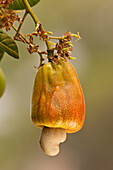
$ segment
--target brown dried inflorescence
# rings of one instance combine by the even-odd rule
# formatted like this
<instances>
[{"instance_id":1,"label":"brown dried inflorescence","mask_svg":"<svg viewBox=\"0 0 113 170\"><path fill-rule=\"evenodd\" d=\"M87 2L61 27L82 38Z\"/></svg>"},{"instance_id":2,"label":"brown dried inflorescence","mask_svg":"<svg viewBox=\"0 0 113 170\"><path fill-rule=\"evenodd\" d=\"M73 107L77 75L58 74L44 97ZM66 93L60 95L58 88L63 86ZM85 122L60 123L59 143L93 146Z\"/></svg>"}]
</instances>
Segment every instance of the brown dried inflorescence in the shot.
<instances>
[{"instance_id":1,"label":"brown dried inflorescence","mask_svg":"<svg viewBox=\"0 0 113 170\"><path fill-rule=\"evenodd\" d=\"M29 44L27 50L28 48L29 53L38 52L38 49L39 45L35 45L33 41L33 37L35 36L37 37L38 35L41 40L42 38L44 42L45 40L49 45L50 43L50 48L51 47L49 50L47 49L46 53L43 54L47 54L47 56L48 60L55 63L58 63L58 57L62 57L66 62L66 58L71 59L72 59L71 54L72 54L73 46L71 41L74 36L78 39L80 39L79 33L75 34L74 34L69 31L65 32L63 36L58 38L57 36L56 39L59 39L59 42L55 44L50 41L51 37L48 35L48 31L47 33L43 28L41 24L36 28L35 32L31 33L32 34L27 34L26 37L29 37ZM49 53L51 50L51 54L50 56ZM54 47L51 46L52 45L54 45ZM54 38L55 40L55 37ZM49 55L49 58L48 56Z\"/></svg>"},{"instance_id":2,"label":"brown dried inflorescence","mask_svg":"<svg viewBox=\"0 0 113 170\"><path fill-rule=\"evenodd\" d=\"M60 42L56 44L56 46L57 52L59 56L64 58L65 59L67 59L65 58L70 56L71 56L72 48L73 50L72 45L70 41L73 37L71 33L72 32L67 31L69 32L64 33L64 37L58 41Z\"/></svg>"},{"instance_id":3,"label":"brown dried inflorescence","mask_svg":"<svg viewBox=\"0 0 113 170\"><path fill-rule=\"evenodd\" d=\"M35 53L33 52L37 52L39 45L37 45L29 44L27 48L30 54Z\"/></svg>"},{"instance_id":4,"label":"brown dried inflorescence","mask_svg":"<svg viewBox=\"0 0 113 170\"><path fill-rule=\"evenodd\" d=\"M29 37L29 44L27 48L30 54L34 53L35 51L36 53L39 47L39 45L38 44L34 44L33 40L33 36L37 36L35 37L39 36L40 39L43 39L43 41L48 41L49 39L49 37L46 31L43 29L41 23L38 28L36 28L35 32L31 33L32 34L27 34L26 37Z\"/></svg>"},{"instance_id":5,"label":"brown dried inflorescence","mask_svg":"<svg viewBox=\"0 0 113 170\"><path fill-rule=\"evenodd\" d=\"M6 8L10 5L8 4L13 4L14 0L0 0L0 7L5 8Z\"/></svg>"},{"instance_id":6,"label":"brown dried inflorescence","mask_svg":"<svg viewBox=\"0 0 113 170\"><path fill-rule=\"evenodd\" d=\"M31 54L35 52L37 52L37 51L39 47L39 45L38 44L34 44L33 40L33 36L31 34L29 38L29 43L27 49L29 52ZM27 34L27 36L28 36L28 35Z\"/></svg>"},{"instance_id":7,"label":"brown dried inflorescence","mask_svg":"<svg viewBox=\"0 0 113 170\"><path fill-rule=\"evenodd\" d=\"M48 41L49 39L49 37L46 31L43 29L41 23L37 29L36 30L36 34L40 37L38 38L45 40L43 41Z\"/></svg>"},{"instance_id":8,"label":"brown dried inflorescence","mask_svg":"<svg viewBox=\"0 0 113 170\"><path fill-rule=\"evenodd\" d=\"M70 31L68 31L64 33L64 36L67 41L70 41L73 37Z\"/></svg>"},{"instance_id":9,"label":"brown dried inflorescence","mask_svg":"<svg viewBox=\"0 0 113 170\"><path fill-rule=\"evenodd\" d=\"M37 36L35 37L39 36L39 38L45 40L43 41L48 41L49 39L49 37L46 31L43 29L41 24L39 24L38 28L36 28L35 32L31 33L32 34L27 34L26 37L30 37Z\"/></svg>"},{"instance_id":10,"label":"brown dried inflorescence","mask_svg":"<svg viewBox=\"0 0 113 170\"><path fill-rule=\"evenodd\" d=\"M9 5L9 4L13 3L13 0L2 0L0 3L0 29L1 29L5 28L7 32L8 31L9 31L11 26L14 24L14 21L18 21L21 22L21 18L19 17L15 11L7 9L7 8Z\"/></svg>"}]
</instances>

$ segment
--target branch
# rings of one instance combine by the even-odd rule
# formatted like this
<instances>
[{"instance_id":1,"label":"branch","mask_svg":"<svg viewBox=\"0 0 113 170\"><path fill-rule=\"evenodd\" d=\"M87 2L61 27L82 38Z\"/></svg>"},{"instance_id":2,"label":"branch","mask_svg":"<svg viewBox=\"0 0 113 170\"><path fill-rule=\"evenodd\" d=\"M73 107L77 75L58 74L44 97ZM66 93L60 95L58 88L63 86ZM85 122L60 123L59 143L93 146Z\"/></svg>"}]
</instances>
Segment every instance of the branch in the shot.
<instances>
[{"instance_id":1,"label":"branch","mask_svg":"<svg viewBox=\"0 0 113 170\"><path fill-rule=\"evenodd\" d=\"M35 23L37 29L40 25L41 27L41 29L44 30L44 29L40 23L37 17L30 6L27 0L22 0L26 8L26 10L31 16ZM51 48L50 43L49 45L48 41L45 40L46 45L48 50Z\"/></svg>"},{"instance_id":2,"label":"branch","mask_svg":"<svg viewBox=\"0 0 113 170\"><path fill-rule=\"evenodd\" d=\"M19 32L18 31L18 35L20 35L23 40L28 44L29 44L29 41ZM17 32L17 28L13 25L12 24L12 28Z\"/></svg>"},{"instance_id":3,"label":"branch","mask_svg":"<svg viewBox=\"0 0 113 170\"><path fill-rule=\"evenodd\" d=\"M19 26L15 35L16 36L20 35L19 34L19 32L26 17L28 13L27 10L26 10L21 22L19 25Z\"/></svg>"},{"instance_id":4,"label":"branch","mask_svg":"<svg viewBox=\"0 0 113 170\"><path fill-rule=\"evenodd\" d=\"M33 19L34 21L36 26L39 26L40 23L37 17L30 6L27 0L22 0L26 8L27 13L29 13Z\"/></svg>"}]
</instances>

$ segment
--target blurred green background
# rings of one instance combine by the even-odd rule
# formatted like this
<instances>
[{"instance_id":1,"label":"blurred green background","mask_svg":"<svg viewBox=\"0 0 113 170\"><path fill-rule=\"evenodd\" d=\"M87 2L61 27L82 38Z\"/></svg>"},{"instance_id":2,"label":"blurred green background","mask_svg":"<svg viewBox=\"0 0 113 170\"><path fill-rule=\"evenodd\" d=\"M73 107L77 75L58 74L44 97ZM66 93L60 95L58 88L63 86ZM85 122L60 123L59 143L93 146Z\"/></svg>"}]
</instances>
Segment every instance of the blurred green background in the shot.
<instances>
[{"instance_id":1,"label":"blurred green background","mask_svg":"<svg viewBox=\"0 0 113 170\"><path fill-rule=\"evenodd\" d=\"M26 45L19 42L18 43L20 54L20 59L18 60L14 59L6 54L5 55L0 64L5 74L6 80L6 92L0 100L0 170L76 170L113 170L113 0L107 0L85 0L87 1L79 0L63 0L65 1L57 0L40 0L40 3L36 5L33 9L46 30L51 31L57 36L62 36L64 32L68 31L68 30L75 33L79 31L82 38L83 39L77 42L73 41L74 45L73 54L72 56L78 58L72 61L80 80L84 92L86 105L86 115L84 127L78 132L74 134L69 134L66 142L61 145L61 151L59 155L55 157L46 156L42 151L39 145L39 139L41 130L35 127L32 122L30 116L30 108L33 84L36 73L34 66L38 66L39 62L39 58L37 54L30 55L26 49ZM22 29L23 34L31 33L34 29L34 24L29 15L26 20ZM39 42L42 50L44 50L43 43ZM14 31L10 31L10 35L14 35Z\"/></svg>"}]
</instances>

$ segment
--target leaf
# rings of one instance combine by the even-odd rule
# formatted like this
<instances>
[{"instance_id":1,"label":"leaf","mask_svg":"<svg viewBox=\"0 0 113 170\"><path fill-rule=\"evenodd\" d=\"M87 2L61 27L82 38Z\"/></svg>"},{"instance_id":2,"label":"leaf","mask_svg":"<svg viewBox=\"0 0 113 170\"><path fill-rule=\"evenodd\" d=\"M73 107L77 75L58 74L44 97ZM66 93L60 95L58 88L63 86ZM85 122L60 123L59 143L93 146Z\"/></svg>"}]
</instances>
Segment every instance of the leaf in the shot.
<instances>
[{"instance_id":1,"label":"leaf","mask_svg":"<svg viewBox=\"0 0 113 170\"><path fill-rule=\"evenodd\" d=\"M4 54L4 51L0 50L0 62Z\"/></svg>"},{"instance_id":2,"label":"leaf","mask_svg":"<svg viewBox=\"0 0 113 170\"><path fill-rule=\"evenodd\" d=\"M14 0L13 4L11 4L9 5L9 9L18 10L26 9L25 8L25 7L22 0ZM29 3L31 7L37 4L40 0L28 0Z\"/></svg>"},{"instance_id":3,"label":"leaf","mask_svg":"<svg viewBox=\"0 0 113 170\"><path fill-rule=\"evenodd\" d=\"M19 58L18 49L18 48L14 40L9 36L1 30L0 31L0 51L4 51L5 52L11 56L18 59Z\"/></svg>"}]
</instances>

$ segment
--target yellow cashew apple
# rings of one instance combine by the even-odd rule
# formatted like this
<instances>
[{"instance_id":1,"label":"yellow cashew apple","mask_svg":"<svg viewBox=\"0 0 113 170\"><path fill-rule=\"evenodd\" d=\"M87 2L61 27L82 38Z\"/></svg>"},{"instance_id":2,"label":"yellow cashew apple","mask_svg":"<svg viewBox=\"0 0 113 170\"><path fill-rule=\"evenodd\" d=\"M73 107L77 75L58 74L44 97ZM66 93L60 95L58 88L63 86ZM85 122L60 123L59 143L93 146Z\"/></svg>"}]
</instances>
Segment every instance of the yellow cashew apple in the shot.
<instances>
[{"instance_id":1,"label":"yellow cashew apple","mask_svg":"<svg viewBox=\"0 0 113 170\"><path fill-rule=\"evenodd\" d=\"M60 128L65 129L67 133L73 133L79 131L82 127L84 122L85 110L85 105L83 92L78 78L75 70L71 63L68 60L66 61L59 59L58 58L58 63L55 63L49 62L39 68L38 72L37 72L34 84L32 99L32 113L31 115L33 123L38 127L42 128L45 127L56 128Z\"/></svg>"}]
</instances>

